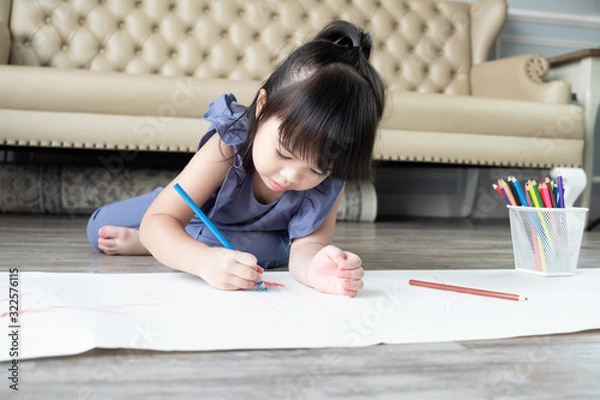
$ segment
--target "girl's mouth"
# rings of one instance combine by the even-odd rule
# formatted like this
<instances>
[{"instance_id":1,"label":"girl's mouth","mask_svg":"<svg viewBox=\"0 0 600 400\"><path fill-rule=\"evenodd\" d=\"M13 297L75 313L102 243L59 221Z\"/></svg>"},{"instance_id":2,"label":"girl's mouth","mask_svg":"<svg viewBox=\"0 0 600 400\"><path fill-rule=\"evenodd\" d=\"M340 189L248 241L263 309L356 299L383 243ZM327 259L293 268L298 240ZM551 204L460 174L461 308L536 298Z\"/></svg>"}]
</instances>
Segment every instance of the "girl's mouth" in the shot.
<instances>
[{"instance_id":1,"label":"girl's mouth","mask_svg":"<svg viewBox=\"0 0 600 400\"><path fill-rule=\"evenodd\" d=\"M289 188L282 185L281 185L275 181L270 178L268 178L268 182L272 189L276 190L277 191L287 191Z\"/></svg>"}]
</instances>

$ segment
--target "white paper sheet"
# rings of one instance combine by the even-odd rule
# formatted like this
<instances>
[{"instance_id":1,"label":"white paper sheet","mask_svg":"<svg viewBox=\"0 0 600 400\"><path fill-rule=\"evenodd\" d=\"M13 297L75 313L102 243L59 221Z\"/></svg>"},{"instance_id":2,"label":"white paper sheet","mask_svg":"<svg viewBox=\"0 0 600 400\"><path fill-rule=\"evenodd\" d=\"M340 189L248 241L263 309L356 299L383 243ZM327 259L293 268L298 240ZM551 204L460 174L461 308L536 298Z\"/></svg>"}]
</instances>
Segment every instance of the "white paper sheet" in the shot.
<instances>
[{"instance_id":1,"label":"white paper sheet","mask_svg":"<svg viewBox=\"0 0 600 400\"><path fill-rule=\"evenodd\" d=\"M542 334L561 333L600 328L600 270L580 270L575 276L550 278L523 274L510 270L455 270L433 271L412 270L408 271L367 271L364 288L355 299L321 294L296 282L287 272L266 272L263 280L281 283L286 287L270 288L268 292L252 291L223 292L211 288L198 278L181 273L125 274L19 273L18 347L20 359L74 354L97 347L192 351L207 350L364 346L382 343L408 343L500 338ZM408 285L408 279L418 279L527 295L529 300L520 302L436 290ZM0 325L6 333L0 335L0 361L10 360L9 349L12 343L9 307L9 275L2 272L0 279Z\"/></svg>"}]
</instances>

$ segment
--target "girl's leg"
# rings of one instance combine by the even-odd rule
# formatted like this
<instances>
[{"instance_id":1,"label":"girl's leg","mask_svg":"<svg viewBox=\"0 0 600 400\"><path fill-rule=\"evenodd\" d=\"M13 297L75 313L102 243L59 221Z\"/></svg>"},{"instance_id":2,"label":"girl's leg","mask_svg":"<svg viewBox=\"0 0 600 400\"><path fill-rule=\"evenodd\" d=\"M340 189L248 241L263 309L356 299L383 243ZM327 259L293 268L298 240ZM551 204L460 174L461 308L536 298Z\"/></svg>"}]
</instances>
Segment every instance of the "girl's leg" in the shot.
<instances>
[{"instance_id":1,"label":"girl's leg","mask_svg":"<svg viewBox=\"0 0 600 400\"><path fill-rule=\"evenodd\" d=\"M140 196L106 205L96 210L91 216L87 225L87 234L90 244L99 251L103 251L109 254L148 254L139 241L138 230L142 219L146 211L154 200L162 190L162 188L156 188L153 192Z\"/></svg>"}]
</instances>

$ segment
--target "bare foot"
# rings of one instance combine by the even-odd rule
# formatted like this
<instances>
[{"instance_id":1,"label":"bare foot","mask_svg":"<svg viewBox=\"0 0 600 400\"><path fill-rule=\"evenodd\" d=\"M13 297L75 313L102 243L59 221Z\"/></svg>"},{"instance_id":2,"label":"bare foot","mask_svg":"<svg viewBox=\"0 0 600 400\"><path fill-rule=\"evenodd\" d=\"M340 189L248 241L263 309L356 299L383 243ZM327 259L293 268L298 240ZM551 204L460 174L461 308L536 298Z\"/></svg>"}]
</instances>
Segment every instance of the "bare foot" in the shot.
<instances>
[{"instance_id":1,"label":"bare foot","mask_svg":"<svg viewBox=\"0 0 600 400\"><path fill-rule=\"evenodd\" d=\"M100 228L98 232L99 236L98 243L98 247L104 252L109 255L148 255L150 254L142 244L139 239L139 231L135 229L122 227L110 226L111 225Z\"/></svg>"}]
</instances>

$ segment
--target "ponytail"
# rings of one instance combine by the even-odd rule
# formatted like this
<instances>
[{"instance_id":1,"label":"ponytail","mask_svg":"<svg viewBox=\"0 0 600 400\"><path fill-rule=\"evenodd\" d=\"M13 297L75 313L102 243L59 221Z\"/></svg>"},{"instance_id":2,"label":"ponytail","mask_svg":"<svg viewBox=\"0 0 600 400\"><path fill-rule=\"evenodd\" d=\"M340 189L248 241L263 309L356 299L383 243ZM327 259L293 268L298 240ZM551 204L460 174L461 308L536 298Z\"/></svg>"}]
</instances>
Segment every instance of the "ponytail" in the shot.
<instances>
[{"instance_id":1,"label":"ponytail","mask_svg":"<svg viewBox=\"0 0 600 400\"><path fill-rule=\"evenodd\" d=\"M312 42L323 41L332 43L332 53L336 53L342 51L348 54L347 56L332 56L331 62L343 62L350 65L366 79L370 84L375 94L378 108L380 112L380 119L383 112L385 101L385 86L380 76L374 68L369 62L372 48L372 40L370 35L362 29L348 21L338 20L330 23L323 28L315 37ZM356 57L351 55L357 53L363 57Z\"/></svg>"}]
</instances>

